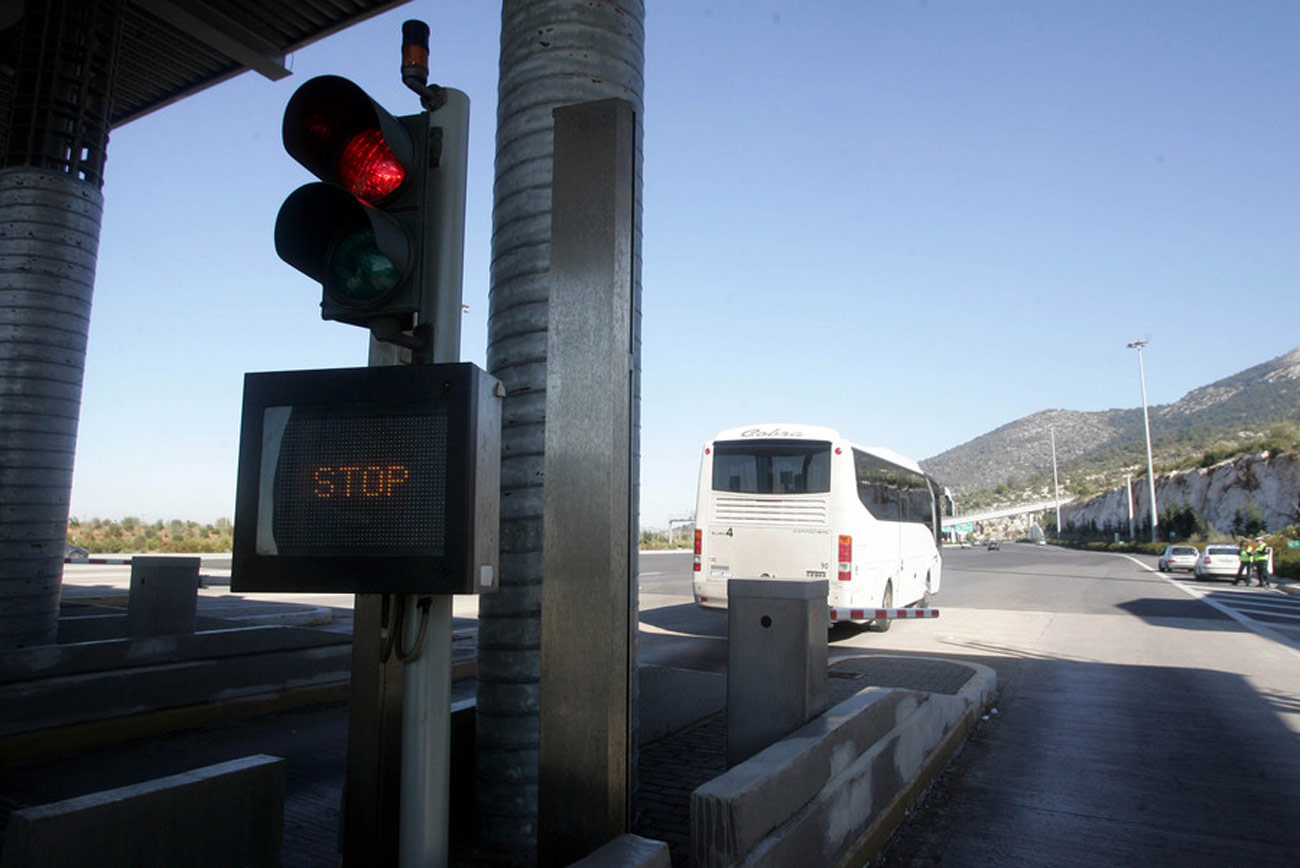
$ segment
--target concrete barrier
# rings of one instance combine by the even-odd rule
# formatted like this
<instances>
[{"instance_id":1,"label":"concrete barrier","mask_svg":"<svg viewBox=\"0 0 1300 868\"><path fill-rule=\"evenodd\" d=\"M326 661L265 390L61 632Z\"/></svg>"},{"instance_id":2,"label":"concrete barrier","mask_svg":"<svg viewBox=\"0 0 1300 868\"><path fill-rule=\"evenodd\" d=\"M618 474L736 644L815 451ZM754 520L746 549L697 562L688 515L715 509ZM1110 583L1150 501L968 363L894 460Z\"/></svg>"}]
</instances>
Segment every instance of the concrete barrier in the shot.
<instances>
[{"instance_id":1,"label":"concrete barrier","mask_svg":"<svg viewBox=\"0 0 1300 868\"><path fill-rule=\"evenodd\" d=\"M669 849L666 843L652 840L631 834L625 834L612 840L584 858L570 864L569 868L671 868Z\"/></svg>"},{"instance_id":2,"label":"concrete barrier","mask_svg":"<svg viewBox=\"0 0 1300 868\"><path fill-rule=\"evenodd\" d=\"M284 759L263 755L256 755L130 786L11 813L6 830L0 868L137 868L141 866L188 866L192 868L227 868L235 865L253 868L280 866L285 788Z\"/></svg>"},{"instance_id":3,"label":"concrete barrier","mask_svg":"<svg viewBox=\"0 0 1300 868\"><path fill-rule=\"evenodd\" d=\"M691 840L693 863L698 868L790 868L808 865L864 864L872 859L905 811L962 740L991 701L997 680L992 670L977 664L960 664L971 668L972 676L955 696L910 690L870 687L837 705L783 739L697 789L691 796Z\"/></svg>"}]
</instances>

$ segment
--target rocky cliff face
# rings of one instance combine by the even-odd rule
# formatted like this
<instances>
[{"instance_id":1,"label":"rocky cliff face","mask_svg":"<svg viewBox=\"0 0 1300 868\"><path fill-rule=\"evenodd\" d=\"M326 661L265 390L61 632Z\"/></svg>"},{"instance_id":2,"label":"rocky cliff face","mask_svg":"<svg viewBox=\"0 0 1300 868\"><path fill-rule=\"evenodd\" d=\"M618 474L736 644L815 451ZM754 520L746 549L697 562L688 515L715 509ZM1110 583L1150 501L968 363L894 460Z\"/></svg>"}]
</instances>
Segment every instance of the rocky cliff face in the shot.
<instances>
[{"instance_id":1,"label":"rocky cliff face","mask_svg":"<svg viewBox=\"0 0 1300 868\"><path fill-rule=\"evenodd\" d=\"M1265 453L1243 456L1205 468L1157 476L1156 499L1161 513L1171 505L1187 505L1221 533L1232 533L1235 518L1254 507L1271 532L1300 521L1300 454L1288 452L1276 454ZM1062 507L1062 524L1078 526L1093 522L1098 529L1109 529L1128 536L1128 495L1122 487ZM1133 487L1135 522L1140 538L1144 528L1149 528L1149 487L1144 480L1135 480Z\"/></svg>"}]
</instances>

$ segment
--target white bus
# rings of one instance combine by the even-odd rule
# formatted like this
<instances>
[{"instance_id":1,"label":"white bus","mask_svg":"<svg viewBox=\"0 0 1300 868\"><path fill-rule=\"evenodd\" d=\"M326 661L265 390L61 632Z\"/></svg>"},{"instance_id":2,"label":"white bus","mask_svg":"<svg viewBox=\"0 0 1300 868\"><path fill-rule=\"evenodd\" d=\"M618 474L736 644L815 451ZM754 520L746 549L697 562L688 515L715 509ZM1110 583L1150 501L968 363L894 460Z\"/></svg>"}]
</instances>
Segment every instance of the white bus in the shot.
<instances>
[{"instance_id":1,"label":"white bus","mask_svg":"<svg viewBox=\"0 0 1300 868\"><path fill-rule=\"evenodd\" d=\"M941 589L940 502L944 490L913 461L890 450L853 444L832 429L805 425L765 424L724 430L704 446L701 464L695 530L693 588L696 604L708 608L726 608L729 578L828 579L830 607L869 609L930 604L930 596ZM871 629L885 631L891 622L884 619L871 622Z\"/></svg>"}]
</instances>

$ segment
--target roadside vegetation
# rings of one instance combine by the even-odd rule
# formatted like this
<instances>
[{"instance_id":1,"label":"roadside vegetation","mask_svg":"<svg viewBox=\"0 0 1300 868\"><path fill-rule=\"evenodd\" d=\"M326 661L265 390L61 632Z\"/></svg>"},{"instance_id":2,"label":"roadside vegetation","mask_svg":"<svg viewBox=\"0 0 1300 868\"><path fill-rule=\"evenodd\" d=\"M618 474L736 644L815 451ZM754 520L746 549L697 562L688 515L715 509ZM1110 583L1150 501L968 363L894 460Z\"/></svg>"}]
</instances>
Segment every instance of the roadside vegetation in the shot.
<instances>
[{"instance_id":1,"label":"roadside vegetation","mask_svg":"<svg viewBox=\"0 0 1300 868\"><path fill-rule=\"evenodd\" d=\"M202 524L193 521L159 520L151 523L129 516L119 520L94 517L86 521L73 517L68 522L67 543L85 548L90 554L145 553L222 553L231 551L233 525L229 519L219 519L215 524ZM693 529L678 527L671 532L664 530L643 530L640 534L640 548L644 550L665 550L690 548Z\"/></svg>"},{"instance_id":2,"label":"roadside vegetation","mask_svg":"<svg viewBox=\"0 0 1300 868\"><path fill-rule=\"evenodd\" d=\"M74 517L69 520L67 538L70 544L80 546L92 554L139 553L218 553L231 551L233 525L229 519L218 519L215 524L202 524L192 521L171 520L148 523L136 517L129 516L119 520L95 518L84 521Z\"/></svg>"},{"instance_id":3,"label":"roadside vegetation","mask_svg":"<svg viewBox=\"0 0 1300 868\"><path fill-rule=\"evenodd\" d=\"M639 537L639 549L648 551L686 549L692 547L693 537L693 527L675 527L671 532L664 530L642 530Z\"/></svg>"}]
</instances>

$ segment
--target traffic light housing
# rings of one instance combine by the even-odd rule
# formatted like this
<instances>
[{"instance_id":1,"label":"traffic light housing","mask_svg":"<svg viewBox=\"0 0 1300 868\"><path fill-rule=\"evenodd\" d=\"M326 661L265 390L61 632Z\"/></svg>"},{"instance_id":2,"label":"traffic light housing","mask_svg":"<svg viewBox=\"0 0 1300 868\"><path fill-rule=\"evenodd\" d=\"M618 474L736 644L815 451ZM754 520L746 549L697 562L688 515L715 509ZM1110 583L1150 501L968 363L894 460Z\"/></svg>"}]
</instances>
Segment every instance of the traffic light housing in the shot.
<instances>
[{"instance_id":1,"label":"traffic light housing","mask_svg":"<svg viewBox=\"0 0 1300 868\"><path fill-rule=\"evenodd\" d=\"M275 248L282 259L322 285L321 318L370 328L379 338L418 347L420 341L410 336L424 311L448 308L433 301L440 293L453 292L458 310L463 243L468 100L462 92L446 89L446 102L435 110L395 118L349 79L328 75L311 79L296 91L285 110L282 133L286 152L321 180L296 189L282 205L275 224Z\"/></svg>"}]
</instances>

